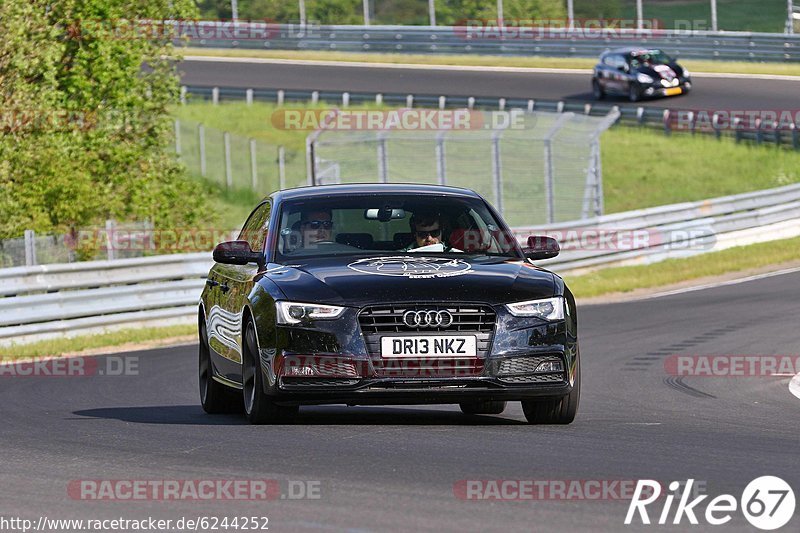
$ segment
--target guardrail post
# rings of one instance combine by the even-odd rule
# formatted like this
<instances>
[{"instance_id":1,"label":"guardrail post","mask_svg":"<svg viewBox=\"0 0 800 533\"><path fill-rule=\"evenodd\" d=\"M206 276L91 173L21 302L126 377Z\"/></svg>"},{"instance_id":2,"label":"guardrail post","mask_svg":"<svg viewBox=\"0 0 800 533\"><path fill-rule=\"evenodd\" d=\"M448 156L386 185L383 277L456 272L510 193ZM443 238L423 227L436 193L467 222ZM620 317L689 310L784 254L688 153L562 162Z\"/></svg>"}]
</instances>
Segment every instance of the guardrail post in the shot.
<instances>
[{"instance_id":1,"label":"guardrail post","mask_svg":"<svg viewBox=\"0 0 800 533\"><path fill-rule=\"evenodd\" d=\"M527 105L528 103L527 108L529 112L533 112L535 108L535 100L533 99L529 99Z\"/></svg>"},{"instance_id":2,"label":"guardrail post","mask_svg":"<svg viewBox=\"0 0 800 533\"><path fill-rule=\"evenodd\" d=\"M344 107L348 107L350 102L350 96L349 92L343 92L342 97L342 106Z\"/></svg>"},{"instance_id":3,"label":"guardrail post","mask_svg":"<svg viewBox=\"0 0 800 533\"><path fill-rule=\"evenodd\" d=\"M233 181L231 164L230 141L230 132L223 132L224 150L225 165L226 183L227 188L230 189L233 187Z\"/></svg>"},{"instance_id":4,"label":"guardrail post","mask_svg":"<svg viewBox=\"0 0 800 533\"><path fill-rule=\"evenodd\" d=\"M184 105L186 104L187 88L184 84L180 88L180 104Z\"/></svg>"},{"instance_id":5,"label":"guardrail post","mask_svg":"<svg viewBox=\"0 0 800 533\"><path fill-rule=\"evenodd\" d=\"M219 102L219 87L213 87L212 90L212 104L216 106Z\"/></svg>"},{"instance_id":6,"label":"guardrail post","mask_svg":"<svg viewBox=\"0 0 800 533\"><path fill-rule=\"evenodd\" d=\"M414 98L412 94L408 94L406 98L406 107L408 108L412 108L413 106L413 104Z\"/></svg>"},{"instance_id":7,"label":"guardrail post","mask_svg":"<svg viewBox=\"0 0 800 533\"><path fill-rule=\"evenodd\" d=\"M253 104L253 89L247 89L246 92L246 103L248 106Z\"/></svg>"},{"instance_id":8,"label":"guardrail post","mask_svg":"<svg viewBox=\"0 0 800 533\"><path fill-rule=\"evenodd\" d=\"M780 148L782 144L782 132L780 126L776 121L773 126L774 128L774 139L776 144L778 148Z\"/></svg>"},{"instance_id":9,"label":"guardrail post","mask_svg":"<svg viewBox=\"0 0 800 533\"><path fill-rule=\"evenodd\" d=\"M500 98L498 101L498 109L501 111L505 110L506 104L506 99L504 98Z\"/></svg>"},{"instance_id":10,"label":"guardrail post","mask_svg":"<svg viewBox=\"0 0 800 533\"><path fill-rule=\"evenodd\" d=\"M205 134L204 126L201 122L198 126L198 143L199 147L200 169L200 173L202 177L206 177L206 157Z\"/></svg>"},{"instance_id":11,"label":"guardrail post","mask_svg":"<svg viewBox=\"0 0 800 533\"><path fill-rule=\"evenodd\" d=\"M311 101L312 105L317 105L319 101L319 91L313 91L311 94Z\"/></svg>"},{"instance_id":12,"label":"guardrail post","mask_svg":"<svg viewBox=\"0 0 800 533\"><path fill-rule=\"evenodd\" d=\"M721 139L721 129L719 125L719 114L715 111L712 116L712 127L714 131L715 135L717 139Z\"/></svg>"},{"instance_id":13,"label":"guardrail post","mask_svg":"<svg viewBox=\"0 0 800 533\"><path fill-rule=\"evenodd\" d=\"M665 109L663 112L662 119L664 127L664 132L668 137L671 133L671 113L669 109Z\"/></svg>"},{"instance_id":14,"label":"guardrail post","mask_svg":"<svg viewBox=\"0 0 800 533\"><path fill-rule=\"evenodd\" d=\"M445 109L446 101L446 97L444 96L439 96L438 104L439 106L440 111L441 110Z\"/></svg>"},{"instance_id":15,"label":"guardrail post","mask_svg":"<svg viewBox=\"0 0 800 533\"><path fill-rule=\"evenodd\" d=\"M176 119L175 118L174 123L175 147L176 154L180 159L181 153L181 148L180 125L180 120Z\"/></svg>"},{"instance_id":16,"label":"guardrail post","mask_svg":"<svg viewBox=\"0 0 800 533\"><path fill-rule=\"evenodd\" d=\"M637 108L637 121L640 126L644 124L645 120L645 109L641 106Z\"/></svg>"},{"instance_id":17,"label":"guardrail post","mask_svg":"<svg viewBox=\"0 0 800 533\"><path fill-rule=\"evenodd\" d=\"M375 96L375 104L379 106L383 104L383 94L381 93L377 93Z\"/></svg>"},{"instance_id":18,"label":"guardrail post","mask_svg":"<svg viewBox=\"0 0 800 533\"><path fill-rule=\"evenodd\" d=\"M106 242L107 260L115 260L114 240L115 226L116 226L115 221L111 219L107 219L105 224L106 234Z\"/></svg>"},{"instance_id":19,"label":"guardrail post","mask_svg":"<svg viewBox=\"0 0 800 533\"><path fill-rule=\"evenodd\" d=\"M800 150L800 135L798 132L798 128L796 123L792 123L790 127L792 136L792 145L795 150Z\"/></svg>"},{"instance_id":20,"label":"guardrail post","mask_svg":"<svg viewBox=\"0 0 800 533\"><path fill-rule=\"evenodd\" d=\"M756 144L758 145L762 144L763 138L762 121L759 117L756 120Z\"/></svg>"},{"instance_id":21,"label":"guardrail post","mask_svg":"<svg viewBox=\"0 0 800 533\"><path fill-rule=\"evenodd\" d=\"M475 102L475 98L473 97L468 97L467 102L467 108L471 110L474 108Z\"/></svg>"},{"instance_id":22,"label":"guardrail post","mask_svg":"<svg viewBox=\"0 0 800 533\"><path fill-rule=\"evenodd\" d=\"M24 237L25 261L26 266L32 266L37 265L36 249L35 242L35 234L34 230L24 230Z\"/></svg>"},{"instance_id":23,"label":"guardrail post","mask_svg":"<svg viewBox=\"0 0 800 533\"><path fill-rule=\"evenodd\" d=\"M737 144L741 141L741 131L739 126L740 124L741 119L739 117L735 117L733 121L735 140Z\"/></svg>"},{"instance_id":24,"label":"guardrail post","mask_svg":"<svg viewBox=\"0 0 800 533\"><path fill-rule=\"evenodd\" d=\"M277 95L276 97L278 106L282 106L284 104L285 94L284 90L281 89L277 91Z\"/></svg>"},{"instance_id":25,"label":"guardrail post","mask_svg":"<svg viewBox=\"0 0 800 533\"><path fill-rule=\"evenodd\" d=\"M278 148L278 160L279 182L279 190L282 190L286 188L285 177L285 147L281 144Z\"/></svg>"},{"instance_id":26,"label":"guardrail post","mask_svg":"<svg viewBox=\"0 0 800 533\"><path fill-rule=\"evenodd\" d=\"M251 170L251 185L253 191L257 191L258 182L257 171L256 146L256 139L250 139L249 141Z\"/></svg>"}]
</instances>

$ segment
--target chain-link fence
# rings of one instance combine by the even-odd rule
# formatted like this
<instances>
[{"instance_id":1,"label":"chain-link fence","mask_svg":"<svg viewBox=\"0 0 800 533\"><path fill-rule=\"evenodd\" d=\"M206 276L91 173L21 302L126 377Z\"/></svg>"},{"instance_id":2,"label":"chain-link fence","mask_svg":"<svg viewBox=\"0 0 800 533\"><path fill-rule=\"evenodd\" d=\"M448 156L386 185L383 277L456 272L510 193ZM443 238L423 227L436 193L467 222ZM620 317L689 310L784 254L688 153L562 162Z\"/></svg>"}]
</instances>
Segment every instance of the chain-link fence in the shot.
<instances>
[{"instance_id":1,"label":"chain-link fence","mask_svg":"<svg viewBox=\"0 0 800 533\"><path fill-rule=\"evenodd\" d=\"M86 228L67 234L38 235L32 230L26 230L23 236L18 238L0 239L0 268L45 264L68 263L80 261L130 258L165 253L155 249L153 225L147 221L118 224L113 220L107 220L104 227L96 228Z\"/></svg>"},{"instance_id":2,"label":"chain-link fence","mask_svg":"<svg viewBox=\"0 0 800 533\"><path fill-rule=\"evenodd\" d=\"M349 131L322 129L308 137L308 184L375 182L432 183L470 188L491 201L510 225L532 225L579 219L602 214L602 172L600 158L600 135L616 121L619 112L614 111L604 118L568 113L520 113L513 127L464 130L418 131L385 130ZM489 125L493 119L479 121Z\"/></svg>"},{"instance_id":3,"label":"chain-link fence","mask_svg":"<svg viewBox=\"0 0 800 533\"><path fill-rule=\"evenodd\" d=\"M175 121L175 149L180 158L192 174L216 183L227 189L247 189L264 196L276 190L297 186L305 182L305 160L303 154L261 141L208 127L201 123L183 119Z\"/></svg>"}]
</instances>

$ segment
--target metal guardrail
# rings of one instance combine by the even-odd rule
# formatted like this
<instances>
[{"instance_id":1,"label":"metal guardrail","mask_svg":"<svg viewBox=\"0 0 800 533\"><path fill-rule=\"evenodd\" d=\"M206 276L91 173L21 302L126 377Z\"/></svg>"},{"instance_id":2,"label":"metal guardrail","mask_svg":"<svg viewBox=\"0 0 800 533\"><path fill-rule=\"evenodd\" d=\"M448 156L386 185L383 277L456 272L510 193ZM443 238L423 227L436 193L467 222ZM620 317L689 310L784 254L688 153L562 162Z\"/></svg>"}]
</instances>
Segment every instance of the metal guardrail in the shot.
<instances>
[{"instance_id":1,"label":"metal guardrail","mask_svg":"<svg viewBox=\"0 0 800 533\"><path fill-rule=\"evenodd\" d=\"M758 121L758 128L746 127L738 122L729 127L722 127L716 112L702 120L699 114L689 111L679 111L663 108L636 106L620 106L612 103L598 102L591 103L563 100L532 99L493 97L475 97L459 95L447 95L300 90L259 89L224 87L182 86L181 91L181 101L185 103L188 95L216 103L227 101L272 102L282 105L289 102L326 102L345 107L354 105L381 103L394 106L417 107L487 109L525 109L529 111L570 112L595 116L605 116L617 109L620 114L617 123L659 129L668 135L674 132L733 137L737 142L744 141L759 144L774 144L800 151L800 125L793 122L787 127L779 128L773 123Z\"/></svg>"},{"instance_id":2,"label":"metal guardrail","mask_svg":"<svg viewBox=\"0 0 800 533\"><path fill-rule=\"evenodd\" d=\"M207 273L212 264L208 252L106 261L0 269L0 323L0 346L15 342L28 342L67 335L91 333L120 327L161 326L172 323L192 323L196 318L198 299ZM601 267L654 262L673 257L684 257L734 246L800 235L800 183L770 190L602 216L591 220L515 229L515 233L522 241L530 234L561 234L563 251L559 257L540 264L561 274L576 274ZM600 234L616 237L636 230L661 237L653 241L643 241L643 246L615 249L580 249L589 230L597 241Z\"/></svg>"},{"instance_id":3,"label":"metal guardrail","mask_svg":"<svg viewBox=\"0 0 800 533\"><path fill-rule=\"evenodd\" d=\"M483 54L516 56L595 57L607 50L628 45L658 48L678 58L800 62L800 35L746 32L721 32L674 30L572 30L560 28L532 28L528 33L512 27L502 32L488 28L433 26L374 26L308 25L304 26L240 22L236 23L237 31L232 31L230 22L208 22L208 30L183 32L189 39L189 45L195 47L356 52L436 54Z\"/></svg>"}]
</instances>

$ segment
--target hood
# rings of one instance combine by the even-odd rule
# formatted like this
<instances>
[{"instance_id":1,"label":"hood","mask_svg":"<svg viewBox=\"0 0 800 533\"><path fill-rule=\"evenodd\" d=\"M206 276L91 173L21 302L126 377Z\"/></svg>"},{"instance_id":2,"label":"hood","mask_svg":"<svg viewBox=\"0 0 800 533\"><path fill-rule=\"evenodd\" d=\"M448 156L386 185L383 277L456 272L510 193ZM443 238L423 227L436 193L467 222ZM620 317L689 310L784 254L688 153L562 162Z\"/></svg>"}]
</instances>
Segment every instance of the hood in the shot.
<instances>
[{"instance_id":1,"label":"hood","mask_svg":"<svg viewBox=\"0 0 800 533\"><path fill-rule=\"evenodd\" d=\"M673 64L662 64L650 66L643 66L635 70L638 72L646 74L657 80L662 79L670 81L683 75L683 69L676 64L672 63Z\"/></svg>"},{"instance_id":2,"label":"hood","mask_svg":"<svg viewBox=\"0 0 800 533\"><path fill-rule=\"evenodd\" d=\"M318 302L357 307L379 303L424 302L472 302L493 305L554 296L555 285L553 274L522 260L483 259L406 256L349 258L331 258L303 260L291 265L270 264L265 275L277 284L288 300L304 302Z\"/></svg>"}]
</instances>

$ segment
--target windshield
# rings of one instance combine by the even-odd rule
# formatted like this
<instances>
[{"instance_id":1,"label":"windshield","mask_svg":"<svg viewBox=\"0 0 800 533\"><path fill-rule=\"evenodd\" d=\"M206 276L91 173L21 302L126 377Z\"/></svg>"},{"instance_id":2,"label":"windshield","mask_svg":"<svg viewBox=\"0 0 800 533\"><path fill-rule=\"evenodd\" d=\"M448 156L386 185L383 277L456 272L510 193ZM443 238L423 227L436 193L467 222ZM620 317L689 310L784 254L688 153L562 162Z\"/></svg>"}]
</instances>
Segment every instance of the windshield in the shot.
<instances>
[{"instance_id":1,"label":"windshield","mask_svg":"<svg viewBox=\"0 0 800 533\"><path fill-rule=\"evenodd\" d=\"M480 199L437 196L372 195L368 196L330 197L305 200L289 200L283 203L280 218L279 235L275 257L277 262L290 261L295 259L341 255L392 255L421 253L452 256L476 255L519 258L513 236L503 231L502 226Z\"/></svg>"},{"instance_id":2,"label":"windshield","mask_svg":"<svg viewBox=\"0 0 800 533\"><path fill-rule=\"evenodd\" d=\"M633 68L638 68L641 66L650 66L668 64L672 62L672 58L660 50L645 50L647 51L632 52L631 55L630 63Z\"/></svg>"}]
</instances>

